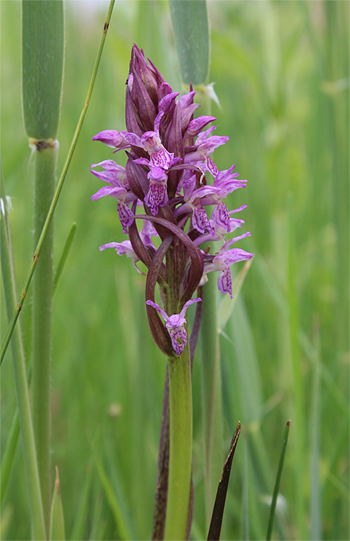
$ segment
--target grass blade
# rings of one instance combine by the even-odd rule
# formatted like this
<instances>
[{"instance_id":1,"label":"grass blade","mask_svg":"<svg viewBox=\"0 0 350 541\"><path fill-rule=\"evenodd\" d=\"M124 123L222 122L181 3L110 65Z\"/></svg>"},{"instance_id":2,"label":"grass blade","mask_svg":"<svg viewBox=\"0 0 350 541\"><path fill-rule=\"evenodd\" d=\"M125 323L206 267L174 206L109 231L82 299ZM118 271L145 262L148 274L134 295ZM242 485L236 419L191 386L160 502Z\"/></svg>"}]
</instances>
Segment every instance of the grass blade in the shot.
<instances>
[{"instance_id":1,"label":"grass blade","mask_svg":"<svg viewBox=\"0 0 350 541\"><path fill-rule=\"evenodd\" d=\"M310 430L311 440L310 444L311 452L311 507L310 512L311 516L310 535L310 540L320 541L322 539L321 512L321 489L319 476L320 462L320 406L321 402L320 383L320 346L319 323L317 320L315 327L315 348L318 353L316 363L314 368L313 381L311 400L311 414L310 418L311 424Z\"/></svg>"},{"instance_id":2,"label":"grass blade","mask_svg":"<svg viewBox=\"0 0 350 541\"><path fill-rule=\"evenodd\" d=\"M243 478L242 482L243 486L242 492L243 522L243 537L244 541L249 540L249 483L248 474L249 476L248 467L248 452L246 432L243 426Z\"/></svg>"},{"instance_id":3,"label":"grass blade","mask_svg":"<svg viewBox=\"0 0 350 541\"><path fill-rule=\"evenodd\" d=\"M58 468L56 465L56 477L54 490L54 494L52 500L51 512L50 517L50 541L63 541L66 539L65 534L65 530L64 519L60 486Z\"/></svg>"},{"instance_id":4,"label":"grass blade","mask_svg":"<svg viewBox=\"0 0 350 541\"><path fill-rule=\"evenodd\" d=\"M70 540L85 539L84 532L85 525L88 514L88 503L91 486L92 476L92 463L90 462L88 469L85 476L82 490L82 494L75 518L73 530L70 536Z\"/></svg>"},{"instance_id":5,"label":"grass blade","mask_svg":"<svg viewBox=\"0 0 350 541\"><path fill-rule=\"evenodd\" d=\"M227 493L232 463L241 430L241 424L239 422L232 439L228 456L225 462L222 475L219 483L209 530L207 539L211 541L216 541L220 539L221 528Z\"/></svg>"},{"instance_id":6,"label":"grass blade","mask_svg":"<svg viewBox=\"0 0 350 541\"><path fill-rule=\"evenodd\" d=\"M274 489L270 509L270 513L268 526L266 538L266 541L270 541L271 537L273 525L279 488L284 461L290 427L290 419L286 425L283 440L281 453L278 467Z\"/></svg>"},{"instance_id":7,"label":"grass blade","mask_svg":"<svg viewBox=\"0 0 350 541\"><path fill-rule=\"evenodd\" d=\"M4 500L7 489L16 454L17 446L20 434L20 430L18 414L17 410L16 410L11 426L10 432L6 442L5 450L2 457L0 473L1 485L0 497L1 507L3 504Z\"/></svg>"},{"instance_id":8,"label":"grass blade","mask_svg":"<svg viewBox=\"0 0 350 541\"><path fill-rule=\"evenodd\" d=\"M93 455L95 463L99 476L102 485L108 502L114 517L116 525L119 531L120 539L125 540L130 540L131 538L130 534L124 521L119 503L105 470L101 461L96 452L93 448Z\"/></svg>"},{"instance_id":9,"label":"grass blade","mask_svg":"<svg viewBox=\"0 0 350 541\"><path fill-rule=\"evenodd\" d=\"M53 281L52 296L53 297L55 293L57 286L65 264L75 235L77 226L75 222L72 225L65 243L54 277Z\"/></svg>"}]
</instances>

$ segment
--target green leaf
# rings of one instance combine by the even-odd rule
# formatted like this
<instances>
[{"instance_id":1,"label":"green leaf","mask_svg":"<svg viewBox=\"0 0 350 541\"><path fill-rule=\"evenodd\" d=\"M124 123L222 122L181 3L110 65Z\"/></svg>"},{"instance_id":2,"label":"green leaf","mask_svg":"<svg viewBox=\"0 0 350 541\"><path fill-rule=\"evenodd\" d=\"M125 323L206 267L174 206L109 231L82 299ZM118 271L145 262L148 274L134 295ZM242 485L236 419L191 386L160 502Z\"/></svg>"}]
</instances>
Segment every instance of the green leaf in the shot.
<instances>
[{"instance_id":1,"label":"green leaf","mask_svg":"<svg viewBox=\"0 0 350 541\"><path fill-rule=\"evenodd\" d=\"M273 524L279 490L279 487L283 468L284 460L285 453L287 445L289 432L290 428L290 419L286 424L283 440L281 452L278 467L274 489L270 509L270 514L267 533L266 540L269 541L271 538Z\"/></svg>"},{"instance_id":2,"label":"green leaf","mask_svg":"<svg viewBox=\"0 0 350 541\"><path fill-rule=\"evenodd\" d=\"M18 412L16 409L12 423L9 435L6 442L5 450L1 462L0 478L1 478L1 501L3 504L9 481L16 455L17 445L19 440L20 430Z\"/></svg>"},{"instance_id":3,"label":"green leaf","mask_svg":"<svg viewBox=\"0 0 350 541\"><path fill-rule=\"evenodd\" d=\"M63 510L62 503L59 477L58 468L56 465L56 477L53 497L52 502L50 520L50 541L65 541L65 531Z\"/></svg>"},{"instance_id":4,"label":"green leaf","mask_svg":"<svg viewBox=\"0 0 350 541\"><path fill-rule=\"evenodd\" d=\"M52 296L53 297L55 293L57 286L65 264L74 238L77 226L75 222L72 225L66 240L59 262L54 277L53 281Z\"/></svg>"},{"instance_id":5,"label":"green leaf","mask_svg":"<svg viewBox=\"0 0 350 541\"><path fill-rule=\"evenodd\" d=\"M22 43L23 77L23 108L25 127L28 137L38 140L47 140L55 137L58 129L63 71L64 41L64 23L63 0L45 0L47 1L27 0L22 2L22 27L23 39Z\"/></svg>"},{"instance_id":6,"label":"green leaf","mask_svg":"<svg viewBox=\"0 0 350 541\"><path fill-rule=\"evenodd\" d=\"M122 515L121 508L119 502L108 477L101 461L96 451L93 446L92 450L95 463L101 483L103 487L107 500L113 514L115 521L117 527L119 531L120 539L126 540L131 539L131 537Z\"/></svg>"},{"instance_id":7,"label":"green leaf","mask_svg":"<svg viewBox=\"0 0 350 541\"><path fill-rule=\"evenodd\" d=\"M225 462L221 478L218 487L211 521L207 540L219 540L221 531L223 516L225 505L233 458L237 445L241 429L241 425L239 421L231 442L229 453Z\"/></svg>"},{"instance_id":8,"label":"green leaf","mask_svg":"<svg viewBox=\"0 0 350 541\"><path fill-rule=\"evenodd\" d=\"M175 43L179 62L182 81L187 84L199 85L205 83L209 70L209 31L206 0L170 0L170 8L175 38Z\"/></svg>"}]
</instances>

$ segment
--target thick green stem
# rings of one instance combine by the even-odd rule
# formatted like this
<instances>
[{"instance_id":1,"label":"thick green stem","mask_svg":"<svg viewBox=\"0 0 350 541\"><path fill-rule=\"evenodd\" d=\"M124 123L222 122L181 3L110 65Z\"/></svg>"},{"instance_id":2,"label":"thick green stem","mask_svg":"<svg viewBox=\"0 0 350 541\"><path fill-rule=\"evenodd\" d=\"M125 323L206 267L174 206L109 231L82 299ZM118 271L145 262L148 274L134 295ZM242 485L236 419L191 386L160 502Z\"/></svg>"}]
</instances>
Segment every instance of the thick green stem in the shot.
<instances>
[{"instance_id":1,"label":"thick green stem","mask_svg":"<svg viewBox=\"0 0 350 541\"><path fill-rule=\"evenodd\" d=\"M53 222L51 221L45 240L42 247L33 282L33 352L32 399L33 423L38 462L40 482L43 502L45 521L48 529L50 510L50 497L51 493L50 482L51 475L50 468L50 372L51 350L51 321L53 266ZM37 243L54 193L57 156L58 146L54 146L35 151L36 166L34 204L34 247Z\"/></svg>"},{"instance_id":2,"label":"thick green stem","mask_svg":"<svg viewBox=\"0 0 350 541\"><path fill-rule=\"evenodd\" d=\"M192 458L192 403L191 370L189 350L188 344L179 358L175 360L169 360L169 396L170 418L170 451L168 489L167 511L164 540L183 540L186 536L190 503Z\"/></svg>"},{"instance_id":3,"label":"thick green stem","mask_svg":"<svg viewBox=\"0 0 350 541\"><path fill-rule=\"evenodd\" d=\"M23 453L32 520L33 537L37 540L46 539L43 511L36 455L31 414L25 362L19 329L18 325L14 332L11 344L12 350L13 364L18 411L21 431ZM15 304L16 294L14 288L14 279L9 244L9 233L7 221L7 214L6 201L2 179L1 181L1 197L4 211L0 218L1 230L1 263L5 288L5 298L8 317L10 320Z\"/></svg>"}]
</instances>

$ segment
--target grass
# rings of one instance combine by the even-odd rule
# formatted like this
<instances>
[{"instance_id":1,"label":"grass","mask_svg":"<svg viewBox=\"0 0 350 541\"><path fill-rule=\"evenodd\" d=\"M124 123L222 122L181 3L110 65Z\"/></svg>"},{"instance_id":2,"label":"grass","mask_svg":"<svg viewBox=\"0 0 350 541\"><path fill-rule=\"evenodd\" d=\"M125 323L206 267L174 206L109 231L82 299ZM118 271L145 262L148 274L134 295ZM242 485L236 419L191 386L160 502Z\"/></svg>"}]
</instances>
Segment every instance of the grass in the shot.
<instances>
[{"instance_id":1,"label":"grass","mask_svg":"<svg viewBox=\"0 0 350 541\"><path fill-rule=\"evenodd\" d=\"M235 162L241 177L249 179L247 188L230 196L232 208L248 203L244 218L252 235L241 247L256 254L233 313L221 337L225 442L227 450L238 419L246 431L247 446L239 442L233 464L223 527L225 540L243 538L243 520L252 540L266 536L269 509L285 422L291 417L291 426L280 490L285 506L278 503L274 534L282 539L309 539L316 534L327 540L348 538L348 330L348 32L348 3L337 2L209 2L212 41L210 82L214 80L222 111L213 103L218 135L230 135L230 143L216 152L215 160L221 170ZM117 2L91 104L55 216L55 263L56 267L73 222L78 226L53 302L52 427L52 464L59 467L67 539L121 539L116 517L117 504L132 540L150 538L165 363L148 332L144 300L144 278L135 273L130 262L110 251L99 253L99 245L122 238L113 200L90 201L89 197L99 188L89 170L90 164L112 157L104 145L90 142L93 135L106 128L124 129L124 88L132 42L142 47L176 91L180 86L167 2ZM10 217L18 287L22 284L32 256L32 167L21 115L20 80L20 2L2 2L2 112L1 147L6 187L15 208ZM58 172L62 167L86 94L106 11L84 9L81 3L66 2L66 54L64 88L59 134L60 150ZM22 454L18 447L8 490L2 505L4 539L30 539L30 526ZM200 539L205 531L205 511L202 446L200 368L195 357L193 380L194 392L194 442L195 526L192 539ZM15 409L15 397L10 351L1 368L1 452L5 450ZM27 362L31 351L31 307L29 297L21 315ZM5 309L2 304L1 331L6 331Z\"/></svg>"}]
</instances>

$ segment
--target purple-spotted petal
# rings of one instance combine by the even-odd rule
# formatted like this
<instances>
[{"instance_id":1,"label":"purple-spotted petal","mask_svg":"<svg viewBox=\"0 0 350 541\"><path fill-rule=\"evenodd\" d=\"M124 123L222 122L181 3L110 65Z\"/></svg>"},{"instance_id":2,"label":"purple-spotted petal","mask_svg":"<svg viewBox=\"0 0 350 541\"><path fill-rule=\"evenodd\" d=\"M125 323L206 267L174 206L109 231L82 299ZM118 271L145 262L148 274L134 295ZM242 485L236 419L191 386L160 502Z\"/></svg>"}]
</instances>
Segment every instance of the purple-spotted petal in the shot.
<instances>
[{"instance_id":1,"label":"purple-spotted petal","mask_svg":"<svg viewBox=\"0 0 350 541\"><path fill-rule=\"evenodd\" d=\"M227 208L225 204L221 202L221 203L217 204L214 209L212 215L212 219L218 224L224 228L229 232L230 227L230 222L229 213Z\"/></svg>"},{"instance_id":2,"label":"purple-spotted petal","mask_svg":"<svg viewBox=\"0 0 350 541\"><path fill-rule=\"evenodd\" d=\"M166 325L167 326L170 337L171 338L172 346L177 355L180 356L182 353L187 342L187 334L184 328L182 327L169 327Z\"/></svg>"},{"instance_id":3,"label":"purple-spotted petal","mask_svg":"<svg viewBox=\"0 0 350 541\"><path fill-rule=\"evenodd\" d=\"M151 178L150 183L149 190L145 198L145 203L150 209L152 215L155 216L158 214L158 208L167 205L169 200L168 198L166 182L162 182L154 181Z\"/></svg>"},{"instance_id":4,"label":"purple-spotted petal","mask_svg":"<svg viewBox=\"0 0 350 541\"><path fill-rule=\"evenodd\" d=\"M157 152L152 152L150 156L150 162L153 167L160 167L164 169L169 169L173 163L173 159L174 155L169 153L162 145Z\"/></svg>"},{"instance_id":5,"label":"purple-spotted petal","mask_svg":"<svg viewBox=\"0 0 350 541\"><path fill-rule=\"evenodd\" d=\"M125 234L129 233L128 232L127 228L131 226L134 220L132 211L123 203L119 201L118 201L117 205L117 209L118 215L122 225L124 235Z\"/></svg>"},{"instance_id":6,"label":"purple-spotted petal","mask_svg":"<svg viewBox=\"0 0 350 541\"><path fill-rule=\"evenodd\" d=\"M206 165L208 170L215 179L219 173L219 171L216 165L210 157L209 156L206 160Z\"/></svg>"},{"instance_id":7,"label":"purple-spotted petal","mask_svg":"<svg viewBox=\"0 0 350 541\"><path fill-rule=\"evenodd\" d=\"M228 293L232 300L232 278L231 273L229 268L227 266L220 274L218 281L218 288L221 293L226 294Z\"/></svg>"},{"instance_id":8,"label":"purple-spotted petal","mask_svg":"<svg viewBox=\"0 0 350 541\"><path fill-rule=\"evenodd\" d=\"M203 234L204 233L206 229L212 232L213 232L213 230L211 226L207 215L205 210L201 207L194 207L193 209L192 222L193 227L198 231Z\"/></svg>"}]
</instances>

